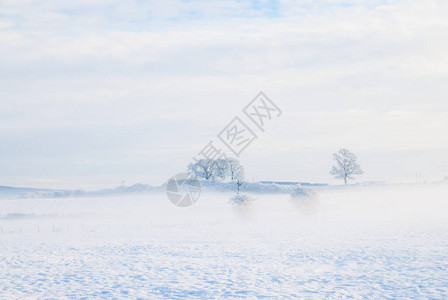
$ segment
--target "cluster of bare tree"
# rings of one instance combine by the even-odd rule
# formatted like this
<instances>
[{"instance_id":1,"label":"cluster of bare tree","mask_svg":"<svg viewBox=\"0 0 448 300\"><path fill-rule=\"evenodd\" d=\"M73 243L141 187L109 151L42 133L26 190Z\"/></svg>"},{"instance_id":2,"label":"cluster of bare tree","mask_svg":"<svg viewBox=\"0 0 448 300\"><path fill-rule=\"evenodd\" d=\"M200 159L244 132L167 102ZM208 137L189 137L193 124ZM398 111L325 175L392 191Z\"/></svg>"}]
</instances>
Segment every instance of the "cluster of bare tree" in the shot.
<instances>
[{"instance_id":1,"label":"cluster of bare tree","mask_svg":"<svg viewBox=\"0 0 448 300\"><path fill-rule=\"evenodd\" d=\"M234 181L240 181L244 179L244 169L239 160L234 158L227 158L223 159L219 159L213 160L202 159L188 165L188 171L194 175L199 178L203 178L206 180L214 180L218 179L223 181L227 180Z\"/></svg>"}]
</instances>

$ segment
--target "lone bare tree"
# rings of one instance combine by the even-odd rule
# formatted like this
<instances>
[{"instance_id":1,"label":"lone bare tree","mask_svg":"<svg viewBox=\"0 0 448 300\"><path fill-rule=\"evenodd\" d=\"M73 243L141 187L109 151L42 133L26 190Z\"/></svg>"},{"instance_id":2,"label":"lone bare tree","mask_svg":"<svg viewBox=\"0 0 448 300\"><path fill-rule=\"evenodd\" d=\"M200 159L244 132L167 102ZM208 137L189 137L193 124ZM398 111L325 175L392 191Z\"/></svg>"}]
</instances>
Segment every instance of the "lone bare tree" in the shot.
<instances>
[{"instance_id":1,"label":"lone bare tree","mask_svg":"<svg viewBox=\"0 0 448 300\"><path fill-rule=\"evenodd\" d=\"M360 166L357 162L357 157L347 149L340 149L337 153L333 153L333 159L336 161L337 165L332 167L332 169L329 173L338 179L343 179L345 184L347 184L348 179L354 179L351 175L359 175L364 174Z\"/></svg>"}]
</instances>

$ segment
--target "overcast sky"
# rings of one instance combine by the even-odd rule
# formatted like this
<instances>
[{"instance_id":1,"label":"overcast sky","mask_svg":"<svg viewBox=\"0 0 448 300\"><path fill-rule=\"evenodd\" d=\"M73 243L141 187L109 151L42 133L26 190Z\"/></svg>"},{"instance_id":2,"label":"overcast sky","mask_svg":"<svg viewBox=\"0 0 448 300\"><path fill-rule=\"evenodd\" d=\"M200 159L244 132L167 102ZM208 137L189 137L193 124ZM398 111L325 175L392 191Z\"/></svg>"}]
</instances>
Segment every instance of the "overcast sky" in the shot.
<instances>
[{"instance_id":1,"label":"overcast sky","mask_svg":"<svg viewBox=\"0 0 448 300\"><path fill-rule=\"evenodd\" d=\"M257 132L258 138L240 155L249 179L334 182L329 174L332 163L332 153L343 147L357 154L365 173L358 181L385 180L396 182L414 181L418 171L425 180L439 180L448 175L448 4L447 0L365 1L295 1L289 0L267 1L104 1L30 1L2 0L0 6L0 185L93 189L140 182L158 185L176 173L184 171L192 158L228 124L261 90L282 109L283 115L267 124L265 133Z\"/></svg>"}]
</instances>

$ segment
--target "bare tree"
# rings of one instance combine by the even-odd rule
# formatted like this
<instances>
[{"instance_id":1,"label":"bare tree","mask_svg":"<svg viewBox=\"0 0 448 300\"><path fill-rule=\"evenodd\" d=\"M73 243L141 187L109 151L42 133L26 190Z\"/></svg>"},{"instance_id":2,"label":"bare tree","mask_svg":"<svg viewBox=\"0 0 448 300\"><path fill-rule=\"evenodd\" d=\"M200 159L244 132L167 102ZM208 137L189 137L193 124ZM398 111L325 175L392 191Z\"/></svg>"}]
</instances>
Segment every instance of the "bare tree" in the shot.
<instances>
[{"instance_id":1,"label":"bare tree","mask_svg":"<svg viewBox=\"0 0 448 300\"><path fill-rule=\"evenodd\" d=\"M223 180L225 180L229 174L230 172L230 167L227 159L216 159L213 164L214 172L215 176Z\"/></svg>"},{"instance_id":2,"label":"bare tree","mask_svg":"<svg viewBox=\"0 0 448 300\"><path fill-rule=\"evenodd\" d=\"M360 167L360 166L357 162L357 157L347 149L340 149L338 152L333 154L333 159L336 161L337 165L332 167L330 174L334 175L335 178L339 179L343 179L345 184L347 184L348 179L354 179L351 175L358 175L363 174L363 172Z\"/></svg>"},{"instance_id":3,"label":"bare tree","mask_svg":"<svg viewBox=\"0 0 448 300\"><path fill-rule=\"evenodd\" d=\"M243 183L244 177L244 168L237 159L233 158L228 158L224 159L210 160L202 159L188 165L188 172L194 175L199 178L203 178L206 180L214 180L215 178L219 178L223 180L227 179L229 175L231 180L232 181L236 182L238 193L240 187Z\"/></svg>"},{"instance_id":4,"label":"bare tree","mask_svg":"<svg viewBox=\"0 0 448 300\"><path fill-rule=\"evenodd\" d=\"M234 158L229 158L225 159L227 160L229 171L229 173L231 181L244 178L244 168L241 164L239 160Z\"/></svg>"},{"instance_id":5,"label":"bare tree","mask_svg":"<svg viewBox=\"0 0 448 300\"><path fill-rule=\"evenodd\" d=\"M190 163L188 167L188 171L197 177L203 178L207 180L212 179L213 179L215 174L214 175L215 170L214 166L215 162L214 160L201 159L194 163Z\"/></svg>"},{"instance_id":6,"label":"bare tree","mask_svg":"<svg viewBox=\"0 0 448 300\"><path fill-rule=\"evenodd\" d=\"M237 179L236 183L237 185L237 194L239 194L240 187L243 183L243 179Z\"/></svg>"}]
</instances>

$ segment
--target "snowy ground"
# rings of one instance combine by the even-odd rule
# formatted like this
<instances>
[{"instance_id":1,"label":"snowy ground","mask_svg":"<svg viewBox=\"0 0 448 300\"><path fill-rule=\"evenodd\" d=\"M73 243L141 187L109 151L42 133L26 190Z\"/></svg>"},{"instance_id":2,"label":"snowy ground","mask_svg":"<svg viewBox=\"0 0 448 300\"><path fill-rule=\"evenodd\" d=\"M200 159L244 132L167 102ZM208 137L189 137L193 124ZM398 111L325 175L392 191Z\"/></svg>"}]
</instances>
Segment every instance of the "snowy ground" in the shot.
<instances>
[{"instance_id":1,"label":"snowy ground","mask_svg":"<svg viewBox=\"0 0 448 300\"><path fill-rule=\"evenodd\" d=\"M0 200L0 299L31 298L214 298L294 297L314 299L347 297L393 299L425 298L448 299L448 186L428 186L387 187L373 188L363 187L339 190L321 190L316 201L291 201L287 195L259 195L255 201L247 206L232 205L227 202L231 194L203 194L195 206L188 208L176 208L161 193L122 198L36 199Z\"/></svg>"}]
</instances>

